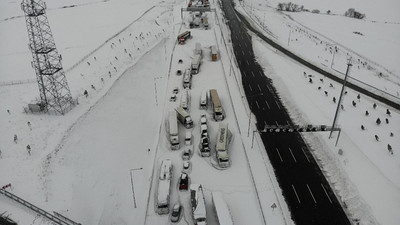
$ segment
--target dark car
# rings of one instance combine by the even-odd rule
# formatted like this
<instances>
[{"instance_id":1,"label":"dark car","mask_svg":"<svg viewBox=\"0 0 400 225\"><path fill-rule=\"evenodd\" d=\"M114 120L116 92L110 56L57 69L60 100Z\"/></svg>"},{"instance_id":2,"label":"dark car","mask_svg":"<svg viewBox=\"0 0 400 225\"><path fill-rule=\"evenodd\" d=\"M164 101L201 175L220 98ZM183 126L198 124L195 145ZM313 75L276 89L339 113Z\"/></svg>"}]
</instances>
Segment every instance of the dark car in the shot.
<instances>
[{"instance_id":1,"label":"dark car","mask_svg":"<svg viewBox=\"0 0 400 225\"><path fill-rule=\"evenodd\" d=\"M189 182L189 178L187 174L186 173L182 173L180 178L179 181L179 190L184 191L188 190Z\"/></svg>"},{"instance_id":2,"label":"dark car","mask_svg":"<svg viewBox=\"0 0 400 225\"><path fill-rule=\"evenodd\" d=\"M179 221L182 209L181 205L178 203L176 203L173 208L172 210L171 217L171 222L177 222Z\"/></svg>"}]
</instances>

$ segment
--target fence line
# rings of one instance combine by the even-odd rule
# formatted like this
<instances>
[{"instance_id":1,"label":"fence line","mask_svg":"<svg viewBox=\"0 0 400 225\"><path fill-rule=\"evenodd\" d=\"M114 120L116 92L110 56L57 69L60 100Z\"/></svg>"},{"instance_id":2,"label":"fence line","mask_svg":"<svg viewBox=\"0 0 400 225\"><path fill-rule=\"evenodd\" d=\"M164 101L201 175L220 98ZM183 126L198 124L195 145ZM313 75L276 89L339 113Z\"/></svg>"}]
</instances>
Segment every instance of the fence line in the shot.
<instances>
[{"instance_id":1,"label":"fence line","mask_svg":"<svg viewBox=\"0 0 400 225\"><path fill-rule=\"evenodd\" d=\"M0 193L13 200L23 205L37 213L45 217L55 223L59 225L80 225L80 223L77 223L65 217L64 216L60 217L53 215L38 207L7 191L3 189L0 189ZM59 215L61 214L56 213Z\"/></svg>"}]
</instances>

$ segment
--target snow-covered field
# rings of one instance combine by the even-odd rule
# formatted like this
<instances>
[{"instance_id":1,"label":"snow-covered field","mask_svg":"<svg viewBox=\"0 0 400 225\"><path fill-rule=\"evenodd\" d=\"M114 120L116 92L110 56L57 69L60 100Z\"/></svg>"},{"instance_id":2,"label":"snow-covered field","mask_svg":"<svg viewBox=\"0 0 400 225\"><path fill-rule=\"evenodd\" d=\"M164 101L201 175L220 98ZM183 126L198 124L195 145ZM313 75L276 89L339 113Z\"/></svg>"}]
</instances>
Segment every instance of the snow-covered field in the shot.
<instances>
[{"instance_id":1,"label":"snow-covered field","mask_svg":"<svg viewBox=\"0 0 400 225\"><path fill-rule=\"evenodd\" d=\"M64 116L35 115L23 113L23 107L35 100L38 95L34 72L30 65L31 58L24 19L19 2L0 2L0 97L2 105L0 115L0 186L12 183L11 192L49 211L57 211L83 224L165 224L169 217L157 215L154 210L154 200L159 163L162 158L173 158L175 168L171 204L179 200L184 206L185 219L181 219L180 224L191 224L188 194L177 191L176 185L181 168L181 151L169 151L165 129L165 114L174 106L169 100L173 87L180 86L181 79L174 71L188 67L195 42L201 42L205 54L200 74L193 76L191 111L195 124L193 129L195 153L192 158L191 182L204 184L209 224L215 223L211 200L211 191L222 192L236 224L291 224L286 205L275 182L273 172L260 142L256 142L255 151L251 149L251 136L247 138L248 108L244 101L237 67L230 77L229 64L230 50L226 51L214 16L210 16L212 30L193 30L193 37L186 45L174 47L177 34L182 31L180 10L185 1L112 1L65 1L47 1L48 17L59 52L63 55L63 63L73 96L81 103ZM342 131L338 146L324 134L314 134L305 136L338 195L347 205L352 218L360 218L366 224L397 224L400 219L398 212L400 208L399 189L400 181L399 148L400 122L399 111L392 109L390 117L385 114L388 107L379 103L376 109L372 108L373 101L364 96L358 101L354 92L348 90L339 119ZM356 27L365 27L363 40L355 40L346 36L350 31L343 25L350 19L333 17L323 20L325 15L289 14L296 20L388 69L383 79L377 78L375 69L364 81L396 97L400 78L398 74L399 45L398 12L390 13L399 6L397 2L388 0L386 4L381 4L387 13L374 13L373 4L363 4L355 1L353 7L367 14L368 19ZM307 70L264 45L255 38L254 48L261 64L267 68L266 74L272 77L292 116L298 123L331 124L335 107L332 98L340 93L340 84L324 79L323 83L319 81L322 76ZM213 162L197 155L200 111L198 106L201 90L217 87L227 114L226 121L235 136L231 145L232 168L220 171L211 166ZM267 27L283 43L287 43L289 30L286 24L298 24L265 7L265 1L246 1L247 9L252 7L261 22L265 11L268 18L276 18ZM21 224L48 224L47 221L0 195L0 213L5 211ZM331 57L323 47L310 49L310 42L296 43L295 39L306 40L305 36L292 30L290 47L303 55L311 55L311 61L331 65ZM337 15L351 7L342 2L320 6L318 1L308 0L306 8L326 7ZM394 22L381 27L386 43L378 47L381 41L370 32L377 25L370 20ZM218 45L221 58L218 62L210 62L209 45ZM342 27L344 32L330 33L323 25L310 22L315 20ZM218 125L209 118L212 136L216 135ZM303 75L303 71L313 75L315 82L311 85ZM355 77L367 71L361 67L359 72L351 72ZM393 146L394 154L389 155L386 144ZM379 126L374 123L378 116L383 123ZM25 150L28 143L32 148L31 155ZM89 97L83 97L83 90L89 90ZM269 207L276 202L279 208L273 210ZM337 56L334 63L339 66L341 57ZM13 142L14 133L18 135L18 143ZM177 59L184 59L184 64L178 64ZM355 108L350 104L353 100L358 104ZM361 123L366 127L365 132L360 129ZM374 135L379 135L380 142L375 140ZM185 129L181 126L181 139ZM336 154L340 148L344 155ZM322 93L327 90L329 97ZM386 116L391 123L386 124Z\"/></svg>"}]
</instances>

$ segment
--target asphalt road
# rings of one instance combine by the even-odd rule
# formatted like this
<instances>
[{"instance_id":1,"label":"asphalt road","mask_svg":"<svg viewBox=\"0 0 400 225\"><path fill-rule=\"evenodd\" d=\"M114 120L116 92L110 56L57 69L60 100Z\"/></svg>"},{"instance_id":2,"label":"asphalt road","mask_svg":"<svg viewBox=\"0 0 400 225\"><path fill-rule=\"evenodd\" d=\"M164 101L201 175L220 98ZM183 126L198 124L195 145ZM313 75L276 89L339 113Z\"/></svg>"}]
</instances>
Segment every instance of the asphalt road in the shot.
<instances>
[{"instance_id":1,"label":"asphalt road","mask_svg":"<svg viewBox=\"0 0 400 225\"><path fill-rule=\"evenodd\" d=\"M298 225L309 225L313 224L320 225L339 225L351 224L312 155L299 133L262 133L261 136L268 155L274 168L276 176L290 210L292 218ZM292 125L292 122L286 110L283 106L270 79L266 77L260 65L255 61L252 47L251 38L248 34L245 24L240 21L236 15L230 0L222 0L225 17L229 20L229 24L234 51L242 76L242 81L245 92L252 111L256 117L258 129L262 130L266 124L271 125Z\"/></svg>"}]
</instances>

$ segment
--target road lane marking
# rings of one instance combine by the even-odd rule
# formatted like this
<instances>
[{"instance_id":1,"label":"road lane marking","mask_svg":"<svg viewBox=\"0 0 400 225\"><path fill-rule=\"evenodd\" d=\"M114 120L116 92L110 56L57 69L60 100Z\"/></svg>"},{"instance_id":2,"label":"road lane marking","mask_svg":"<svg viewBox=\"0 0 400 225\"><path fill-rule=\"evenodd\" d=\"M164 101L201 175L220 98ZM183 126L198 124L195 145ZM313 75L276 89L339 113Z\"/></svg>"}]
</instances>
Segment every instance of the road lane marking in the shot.
<instances>
[{"instance_id":1,"label":"road lane marking","mask_svg":"<svg viewBox=\"0 0 400 225\"><path fill-rule=\"evenodd\" d=\"M265 99L266 106L267 104L268 109L270 109L270 107L267 101Z\"/></svg>"},{"instance_id":2,"label":"road lane marking","mask_svg":"<svg viewBox=\"0 0 400 225\"><path fill-rule=\"evenodd\" d=\"M251 91L253 91L250 85L249 83L249 87Z\"/></svg>"},{"instance_id":3,"label":"road lane marking","mask_svg":"<svg viewBox=\"0 0 400 225\"><path fill-rule=\"evenodd\" d=\"M308 184L306 184L309 191L312 197L315 204L316 204L316 201L313 194L312 193L310 188Z\"/></svg>"},{"instance_id":4,"label":"road lane marking","mask_svg":"<svg viewBox=\"0 0 400 225\"><path fill-rule=\"evenodd\" d=\"M276 150L281 161L282 163L283 161L283 160L279 152L278 148L276 148Z\"/></svg>"},{"instance_id":5,"label":"road lane marking","mask_svg":"<svg viewBox=\"0 0 400 225\"><path fill-rule=\"evenodd\" d=\"M289 150L295 162L297 163L297 161L290 147Z\"/></svg>"},{"instance_id":6,"label":"road lane marking","mask_svg":"<svg viewBox=\"0 0 400 225\"><path fill-rule=\"evenodd\" d=\"M260 86L261 85L257 84L258 88L260 91L261 92L262 91Z\"/></svg>"},{"instance_id":7,"label":"road lane marking","mask_svg":"<svg viewBox=\"0 0 400 225\"><path fill-rule=\"evenodd\" d=\"M238 44L241 49L241 44L240 43Z\"/></svg>"},{"instance_id":8,"label":"road lane marking","mask_svg":"<svg viewBox=\"0 0 400 225\"><path fill-rule=\"evenodd\" d=\"M295 189L293 184L292 183L292 188L296 196L299 203L301 203L298 195Z\"/></svg>"},{"instance_id":9,"label":"road lane marking","mask_svg":"<svg viewBox=\"0 0 400 225\"><path fill-rule=\"evenodd\" d=\"M258 101L257 100L255 101L258 108L259 110L260 108Z\"/></svg>"},{"instance_id":10,"label":"road lane marking","mask_svg":"<svg viewBox=\"0 0 400 225\"><path fill-rule=\"evenodd\" d=\"M244 71L243 73L244 77L246 77L246 73Z\"/></svg>"},{"instance_id":11,"label":"road lane marking","mask_svg":"<svg viewBox=\"0 0 400 225\"><path fill-rule=\"evenodd\" d=\"M243 50L242 53L243 57L245 55Z\"/></svg>"},{"instance_id":12,"label":"road lane marking","mask_svg":"<svg viewBox=\"0 0 400 225\"><path fill-rule=\"evenodd\" d=\"M248 66L249 64L249 63L247 59L246 62Z\"/></svg>"},{"instance_id":13,"label":"road lane marking","mask_svg":"<svg viewBox=\"0 0 400 225\"><path fill-rule=\"evenodd\" d=\"M245 42L244 44L247 49L247 44Z\"/></svg>"},{"instance_id":14,"label":"road lane marking","mask_svg":"<svg viewBox=\"0 0 400 225\"><path fill-rule=\"evenodd\" d=\"M321 186L329 200L332 205L332 203L331 198L329 196L327 192L321 182Z\"/></svg>"},{"instance_id":15,"label":"road lane marking","mask_svg":"<svg viewBox=\"0 0 400 225\"><path fill-rule=\"evenodd\" d=\"M276 120L275 122L278 127L279 125L277 121Z\"/></svg>"},{"instance_id":16,"label":"road lane marking","mask_svg":"<svg viewBox=\"0 0 400 225\"><path fill-rule=\"evenodd\" d=\"M275 102L279 109L281 109L277 101L275 99Z\"/></svg>"},{"instance_id":17,"label":"road lane marking","mask_svg":"<svg viewBox=\"0 0 400 225\"><path fill-rule=\"evenodd\" d=\"M261 70L259 70L260 75L263 76L263 74Z\"/></svg>"},{"instance_id":18,"label":"road lane marking","mask_svg":"<svg viewBox=\"0 0 400 225\"><path fill-rule=\"evenodd\" d=\"M301 148L303 153L305 156L308 162L310 162L310 161L303 148Z\"/></svg>"},{"instance_id":19,"label":"road lane marking","mask_svg":"<svg viewBox=\"0 0 400 225\"><path fill-rule=\"evenodd\" d=\"M255 77L254 73L253 72L252 70L251 72L252 76Z\"/></svg>"}]
</instances>

